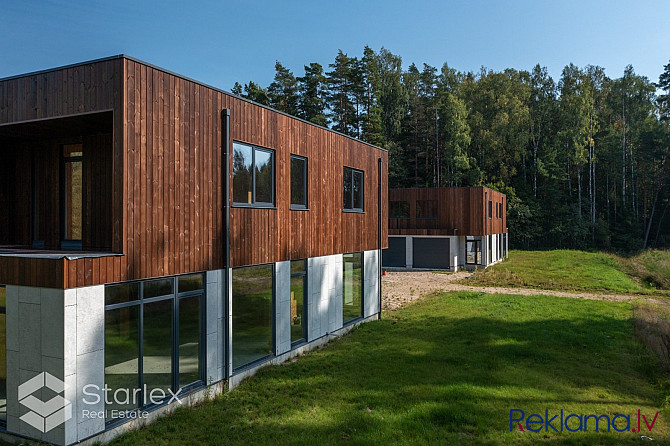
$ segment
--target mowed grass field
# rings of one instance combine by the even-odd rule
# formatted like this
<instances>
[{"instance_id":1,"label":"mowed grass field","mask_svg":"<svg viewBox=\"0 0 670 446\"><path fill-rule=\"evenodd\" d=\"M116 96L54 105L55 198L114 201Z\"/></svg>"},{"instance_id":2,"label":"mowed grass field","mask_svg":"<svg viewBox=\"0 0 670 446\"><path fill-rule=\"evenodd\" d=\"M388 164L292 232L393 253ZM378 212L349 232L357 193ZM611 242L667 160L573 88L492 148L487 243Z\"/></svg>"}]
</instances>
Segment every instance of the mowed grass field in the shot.
<instances>
[{"instance_id":1,"label":"mowed grass field","mask_svg":"<svg viewBox=\"0 0 670 446\"><path fill-rule=\"evenodd\" d=\"M543 251L513 251L505 261L476 273L474 277L463 281L464 284L479 286L495 286L606 293L670 296L670 251L648 251L635 257L625 258L605 253L565 250Z\"/></svg>"},{"instance_id":2,"label":"mowed grass field","mask_svg":"<svg viewBox=\"0 0 670 446\"><path fill-rule=\"evenodd\" d=\"M664 397L657 383L662 377L656 360L634 337L631 304L541 296L525 296L462 292L437 294L385 316L383 320L361 325L348 335L289 364L265 368L236 389L194 408L185 408L139 431L131 432L116 440L115 445L227 444L298 445L363 444L483 444L567 444L576 445L639 444L640 433L595 432L593 425L588 432L510 432L510 409L523 409L527 415L561 412L580 414L635 414L639 408L650 422L657 411L661 411L651 433L643 425L643 434L653 437L657 444L670 444L670 417L661 409Z\"/></svg>"}]
</instances>

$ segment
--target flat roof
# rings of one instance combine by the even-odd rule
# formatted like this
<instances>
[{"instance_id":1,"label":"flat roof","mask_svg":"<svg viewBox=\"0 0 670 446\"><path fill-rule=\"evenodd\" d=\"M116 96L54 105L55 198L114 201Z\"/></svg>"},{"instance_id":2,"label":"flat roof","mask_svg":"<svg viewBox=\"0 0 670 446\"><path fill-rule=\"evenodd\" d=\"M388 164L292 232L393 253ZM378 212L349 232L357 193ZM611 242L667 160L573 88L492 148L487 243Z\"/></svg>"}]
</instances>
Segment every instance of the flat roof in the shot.
<instances>
[{"instance_id":1,"label":"flat roof","mask_svg":"<svg viewBox=\"0 0 670 446\"><path fill-rule=\"evenodd\" d=\"M60 70L117 59L126 59L177 77L182 79L227 95L286 116L339 135L366 145L385 152L389 152L385 148L377 146L340 132L314 123L278 110L273 108L234 94L228 91L210 85L171 71L125 54L118 54L120 55L111 56L57 67L48 69L42 70L0 78L0 82L26 77L33 76Z\"/></svg>"}]
</instances>

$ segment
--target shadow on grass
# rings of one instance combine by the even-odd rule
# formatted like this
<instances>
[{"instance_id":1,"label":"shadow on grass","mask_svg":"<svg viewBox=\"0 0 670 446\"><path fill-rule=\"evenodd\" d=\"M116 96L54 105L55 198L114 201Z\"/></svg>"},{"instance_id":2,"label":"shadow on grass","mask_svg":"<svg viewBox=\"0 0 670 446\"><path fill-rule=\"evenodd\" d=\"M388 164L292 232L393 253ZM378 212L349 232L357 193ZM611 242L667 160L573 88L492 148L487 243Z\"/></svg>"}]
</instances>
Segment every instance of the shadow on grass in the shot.
<instances>
[{"instance_id":1,"label":"shadow on grass","mask_svg":"<svg viewBox=\"0 0 670 446\"><path fill-rule=\"evenodd\" d=\"M569 444L618 444L640 440L632 433L522 433L509 431L509 409L522 409L528 414L561 411L580 414L632 414L638 409L653 416L659 403L651 381L655 378L655 362L633 338L628 305L543 297L540 308L528 297L460 293L435 297L379 322L367 324L325 349L312 353L289 365L267 368L232 392L196 408L183 410L142 430L123 437L115 444L275 444L379 444L402 443L479 444L527 444L538 442ZM661 415L650 436L667 438L667 420Z\"/></svg>"}]
</instances>

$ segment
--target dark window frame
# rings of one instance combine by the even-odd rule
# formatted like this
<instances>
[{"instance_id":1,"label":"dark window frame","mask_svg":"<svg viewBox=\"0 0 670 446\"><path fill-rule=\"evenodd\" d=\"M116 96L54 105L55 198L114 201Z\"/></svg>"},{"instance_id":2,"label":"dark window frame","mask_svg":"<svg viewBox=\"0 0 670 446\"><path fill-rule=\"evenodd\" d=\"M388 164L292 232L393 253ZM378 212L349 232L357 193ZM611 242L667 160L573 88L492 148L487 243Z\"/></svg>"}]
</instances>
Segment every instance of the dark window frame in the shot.
<instances>
[{"instance_id":1,"label":"dark window frame","mask_svg":"<svg viewBox=\"0 0 670 446\"><path fill-rule=\"evenodd\" d=\"M365 172L351 167L345 166L343 168L343 181L342 185L343 197L343 212L360 213L365 213ZM355 174L361 174L361 181L360 198L361 208L354 207L355 200L354 183L354 178ZM347 170L349 170L349 174L351 183L351 208L347 208L344 199L345 188L344 185L347 180Z\"/></svg>"},{"instance_id":2,"label":"dark window frame","mask_svg":"<svg viewBox=\"0 0 670 446\"><path fill-rule=\"evenodd\" d=\"M430 199L423 200L416 200L416 219L423 219L421 220L430 219L437 219L439 211L438 210L438 200ZM428 216L420 216L419 213L420 207L419 203L424 202L426 212L430 207L428 203L432 202L434 205L435 214Z\"/></svg>"},{"instance_id":3,"label":"dark window frame","mask_svg":"<svg viewBox=\"0 0 670 446\"><path fill-rule=\"evenodd\" d=\"M467 265L482 265L482 259L483 255L482 250L482 238L466 238L466 242L465 263ZM468 261L468 252L469 254L468 245L470 243L474 244L475 249L474 250L475 263ZM479 256L479 262L477 260Z\"/></svg>"},{"instance_id":4,"label":"dark window frame","mask_svg":"<svg viewBox=\"0 0 670 446\"><path fill-rule=\"evenodd\" d=\"M59 175L60 182L59 186L60 196L60 241L61 249L68 250L83 250L83 243L85 226L84 221L85 211L84 207L86 203L85 190L85 183L84 145L80 142L73 142L59 145L60 168ZM66 196L67 192L65 182L67 163L81 162L81 201L81 239L66 239L67 212L67 201ZM74 146L76 145L81 146L82 155L74 156L65 156L64 151L66 146Z\"/></svg>"},{"instance_id":5,"label":"dark window frame","mask_svg":"<svg viewBox=\"0 0 670 446\"><path fill-rule=\"evenodd\" d=\"M307 301L309 293L308 290L308 263L307 259L296 259L289 262L292 263L298 261L304 261L304 268L302 272L296 273L290 272L290 279L297 277L303 277L303 304L302 317L303 337L294 341L291 341L291 349L307 343L308 335L308 308Z\"/></svg>"},{"instance_id":6,"label":"dark window frame","mask_svg":"<svg viewBox=\"0 0 670 446\"><path fill-rule=\"evenodd\" d=\"M406 200L393 200L389 202L389 218L394 219L411 219L411 209L410 202ZM406 204L407 212L406 216L401 216L402 212L393 212L398 211L402 208L401 204ZM398 209L394 209L394 204L398 205Z\"/></svg>"},{"instance_id":7,"label":"dark window frame","mask_svg":"<svg viewBox=\"0 0 670 446\"><path fill-rule=\"evenodd\" d=\"M344 322L344 314L343 317L343 327L350 326L348 325L354 324L360 321L364 318L365 306L365 259L363 250L356 252L352 252L343 254L343 259L342 266L343 270L342 285L343 289L342 298L343 309L344 307L344 297L345 299L344 290L345 281L344 274L344 256L349 255L356 254L360 254L361 258L361 276L360 280L361 284L361 293L360 297L361 301L361 310L359 316Z\"/></svg>"},{"instance_id":8,"label":"dark window frame","mask_svg":"<svg viewBox=\"0 0 670 446\"><path fill-rule=\"evenodd\" d=\"M145 401L144 390L144 304L172 300L171 347L171 390L185 396L206 386L206 329L205 325L207 320L206 307L207 286L205 274L197 272L171 276L106 284L105 289L117 286L138 283L138 299L130 301L105 305L105 311L131 307L138 307L139 316L138 339L138 369L137 373L140 403ZM199 371L200 379L179 387L179 304L182 299L192 298L193 297L200 297L200 305L199 362ZM144 284L159 279L172 280L172 292L158 296L148 298L144 298ZM178 293L178 283L180 277L195 275L200 273L202 277L202 289ZM151 411L166 405L172 396L168 394L162 402L155 404L141 404L137 407L124 412L132 412ZM128 417L105 419L106 428L114 427L133 419Z\"/></svg>"},{"instance_id":9,"label":"dark window frame","mask_svg":"<svg viewBox=\"0 0 670 446\"><path fill-rule=\"evenodd\" d=\"M292 202L292 190L290 196L290 209L294 210L309 211L308 179L308 158L299 155L291 154L290 157L290 175L294 174L293 173L293 168L292 163L294 159L304 161L303 176L304 204L296 204ZM293 186L292 181L289 181L291 189Z\"/></svg>"},{"instance_id":10,"label":"dark window frame","mask_svg":"<svg viewBox=\"0 0 670 446\"><path fill-rule=\"evenodd\" d=\"M271 266L272 276L272 297L271 324L272 340L271 353L247 363L237 367L234 367L234 348L232 336L230 340L231 352L230 351L232 360L230 365L232 368L232 376L253 368L271 358L276 357L276 348L277 344L276 335L276 307L276 263L266 263L262 264L248 265L230 268L231 280L231 296L233 292L232 285L234 271L246 268L265 266ZM230 329L232 334L234 327L232 321L231 322ZM231 314L234 310L234 304L230 308Z\"/></svg>"},{"instance_id":11,"label":"dark window frame","mask_svg":"<svg viewBox=\"0 0 670 446\"><path fill-rule=\"evenodd\" d=\"M251 186L252 198L252 203L240 202L234 201L234 192L233 195L233 207L270 208L276 208L276 150L259 146L239 141L233 141L233 154L235 144L243 145L249 147L251 150L252 155L251 166L251 172L252 182ZM269 153L271 157L271 202L256 202L256 152L258 151ZM234 180L234 172L231 170L232 180ZM234 187L233 182L235 181L231 181L231 187Z\"/></svg>"},{"instance_id":12,"label":"dark window frame","mask_svg":"<svg viewBox=\"0 0 670 446\"><path fill-rule=\"evenodd\" d=\"M492 200L489 200L488 203L488 219L491 220L492 218Z\"/></svg>"}]
</instances>

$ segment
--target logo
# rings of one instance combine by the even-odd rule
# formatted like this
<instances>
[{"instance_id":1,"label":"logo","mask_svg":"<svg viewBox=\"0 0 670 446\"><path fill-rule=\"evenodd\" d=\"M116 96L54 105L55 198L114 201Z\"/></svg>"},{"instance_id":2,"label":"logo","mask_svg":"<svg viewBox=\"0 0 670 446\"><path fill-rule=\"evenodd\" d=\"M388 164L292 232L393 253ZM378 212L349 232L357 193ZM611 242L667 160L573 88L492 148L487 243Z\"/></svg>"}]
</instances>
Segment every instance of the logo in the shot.
<instances>
[{"instance_id":1,"label":"logo","mask_svg":"<svg viewBox=\"0 0 670 446\"><path fill-rule=\"evenodd\" d=\"M617 414L611 417L606 414L565 414L562 408L559 413L552 413L547 409L544 414L532 414L526 417L525 411L519 409L510 409L510 433L516 426L522 432L530 431L534 432L549 431L560 432L566 431L571 432L605 431L610 433L611 429L617 432L623 432L642 433L642 429L646 427L647 431L651 432L657 420L658 412L653 416L649 418L638 409L633 415Z\"/></svg>"},{"instance_id":2,"label":"logo","mask_svg":"<svg viewBox=\"0 0 670 446\"><path fill-rule=\"evenodd\" d=\"M43 372L21 384L18 388L18 397L20 404L31 410L19 418L21 420L40 431L44 433L49 431L59 426L72 417L72 403L60 395L66 388L65 383L47 372ZM33 395L34 393L43 388L49 389L57 395L45 402Z\"/></svg>"}]
</instances>

